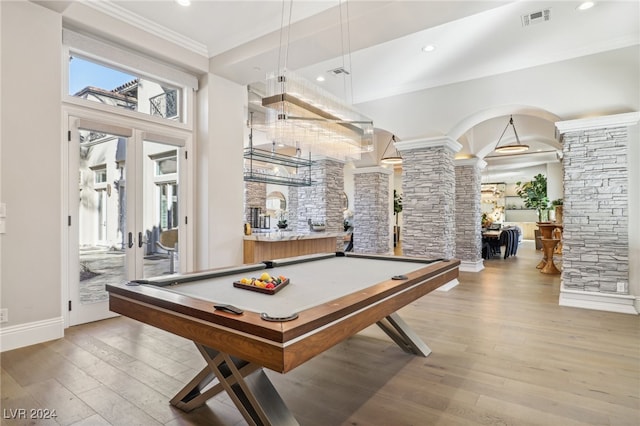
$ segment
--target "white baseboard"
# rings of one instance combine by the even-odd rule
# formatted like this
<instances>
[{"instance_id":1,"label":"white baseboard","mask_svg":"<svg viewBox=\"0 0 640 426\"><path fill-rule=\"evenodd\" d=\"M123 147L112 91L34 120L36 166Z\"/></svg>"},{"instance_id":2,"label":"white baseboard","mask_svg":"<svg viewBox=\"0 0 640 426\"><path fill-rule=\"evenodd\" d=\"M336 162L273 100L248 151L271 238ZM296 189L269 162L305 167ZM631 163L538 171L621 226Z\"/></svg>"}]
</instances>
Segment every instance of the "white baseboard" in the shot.
<instances>
[{"instance_id":1,"label":"white baseboard","mask_svg":"<svg viewBox=\"0 0 640 426\"><path fill-rule=\"evenodd\" d=\"M64 317L59 317L46 320L0 328L0 352L2 352L48 341L64 337Z\"/></svg>"},{"instance_id":2,"label":"white baseboard","mask_svg":"<svg viewBox=\"0 0 640 426\"><path fill-rule=\"evenodd\" d=\"M441 291L448 291L453 288L457 286L459 283L458 279L455 279L437 288L436 290Z\"/></svg>"},{"instance_id":3,"label":"white baseboard","mask_svg":"<svg viewBox=\"0 0 640 426\"><path fill-rule=\"evenodd\" d=\"M580 290L573 290L561 288L559 300L559 305L573 307L613 312L637 315L639 312L638 307L639 303L635 296L582 291Z\"/></svg>"},{"instance_id":4,"label":"white baseboard","mask_svg":"<svg viewBox=\"0 0 640 426\"><path fill-rule=\"evenodd\" d=\"M476 262L468 261L461 261L459 268L460 271L467 272L479 272L483 270L484 268L484 260L480 260Z\"/></svg>"}]
</instances>

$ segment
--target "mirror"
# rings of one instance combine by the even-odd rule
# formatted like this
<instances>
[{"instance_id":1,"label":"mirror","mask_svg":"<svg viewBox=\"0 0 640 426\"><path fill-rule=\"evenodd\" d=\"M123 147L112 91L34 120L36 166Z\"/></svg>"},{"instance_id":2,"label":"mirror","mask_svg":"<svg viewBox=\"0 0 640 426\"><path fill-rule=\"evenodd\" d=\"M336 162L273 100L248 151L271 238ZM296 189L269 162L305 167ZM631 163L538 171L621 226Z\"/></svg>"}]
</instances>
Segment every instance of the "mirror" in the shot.
<instances>
[{"instance_id":1,"label":"mirror","mask_svg":"<svg viewBox=\"0 0 640 426\"><path fill-rule=\"evenodd\" d=\"M287 204L284 194L278 191L273 191L267 195L266 204L267 213L272 216L276 215L275 214L277 210L286 210Z\"/></svg>"}]
</instances>

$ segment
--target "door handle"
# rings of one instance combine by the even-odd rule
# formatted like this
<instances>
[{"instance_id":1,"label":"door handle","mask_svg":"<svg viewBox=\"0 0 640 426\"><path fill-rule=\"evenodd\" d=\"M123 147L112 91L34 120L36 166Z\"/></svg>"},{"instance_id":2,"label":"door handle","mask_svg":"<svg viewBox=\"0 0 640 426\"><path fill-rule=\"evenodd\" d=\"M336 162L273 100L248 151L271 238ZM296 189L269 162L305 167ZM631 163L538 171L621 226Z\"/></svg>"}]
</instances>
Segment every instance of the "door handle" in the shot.
<instances>
[{"instance_id":1,"label":"door handle","mask_svg":"<svg viewBox=\"0 0 640 426\"><path fill-rule=\"evenodd\" d=\"M129 232L128 235L128 248L132 248L134 244L133 241L133 236L132 232Z\"/></svg>"},{"instance_id":2,"label":"door handle","mask_svg":"<svg viewBox=\"0 0 640 426\"><path fill-rule=\"evenodd\" d=\"M138 235L138 247L141 248L142 248L144 243L143 239L142 232L139 232Z\"/></svg>"}]
</instances>

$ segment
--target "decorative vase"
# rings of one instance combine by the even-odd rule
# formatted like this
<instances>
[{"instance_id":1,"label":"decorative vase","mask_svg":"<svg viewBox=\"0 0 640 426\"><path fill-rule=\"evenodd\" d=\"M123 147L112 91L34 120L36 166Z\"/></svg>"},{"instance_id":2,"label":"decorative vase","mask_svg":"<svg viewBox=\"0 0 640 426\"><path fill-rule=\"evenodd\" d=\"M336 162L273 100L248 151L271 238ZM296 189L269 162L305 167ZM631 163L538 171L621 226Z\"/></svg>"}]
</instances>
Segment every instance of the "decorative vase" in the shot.
<instances>
[{"instance_id":1,"label":"decorative vase","mask_svg":"<svg viewBox=\"0 0 640 426\"><path fill-rule=\"evenodd\" d=\"M547 209L539 209L538 212L538 216L539 222L548 222L549 220L549 210Z\"/></svg>"},{"instance_id":2,"label":"decorative vase","mask_svg":"<svg viewBox=\"0 0 640 426\"><path fill-rule=\"evenodd\" d=\"M277 227L282 230L287 228L287 226L288 226L286 222L282 223L283 222L279 222L278 224L277 222Z\"/></svg>"}]
</instances>

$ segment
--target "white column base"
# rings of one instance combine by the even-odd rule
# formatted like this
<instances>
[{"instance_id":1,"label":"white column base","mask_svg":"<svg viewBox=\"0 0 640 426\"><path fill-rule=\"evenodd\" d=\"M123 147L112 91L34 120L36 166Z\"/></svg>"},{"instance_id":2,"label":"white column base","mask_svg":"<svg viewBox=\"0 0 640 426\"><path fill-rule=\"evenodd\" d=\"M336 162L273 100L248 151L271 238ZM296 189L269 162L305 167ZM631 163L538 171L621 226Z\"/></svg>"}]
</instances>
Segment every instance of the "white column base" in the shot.
<instances>
[{"instance_id":1,"label":"white column base","mask_svg":"<svg viewBox=\"0 0 640 426\"><path fill-rule=\"evenodd\" d=\"M563 286L560 291L559 306L565 306L605 311L621 313L637 315L639 311L637 307L638 303L635 296L583 291L566 289Z\"/></svg>"},{"instance_id":2,"label":"white column base","mask_svg":"<svg viewBox=\"0 0 640 426\"><path fill-rule=\"evenodd\" d=\"M0 352L6 351L44 342L57 339L64 337L64 317L58 317L45 320L39 321L7 327L0 329Z\"/></svg>"},{"instance_id":3,"label":"white column base","mask_svg":"<svg viewBox=\"0 0 640 426\"><path fill-rule=\"evenodd\" d=\"M459 268L460 271L467 272L479 272L483 270L484 268L484 260L480 260L476 262L468 261L461 261Z\"/></svg>"}]
</instances>

